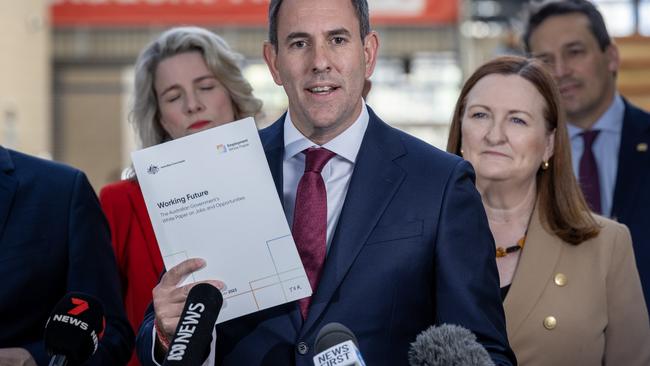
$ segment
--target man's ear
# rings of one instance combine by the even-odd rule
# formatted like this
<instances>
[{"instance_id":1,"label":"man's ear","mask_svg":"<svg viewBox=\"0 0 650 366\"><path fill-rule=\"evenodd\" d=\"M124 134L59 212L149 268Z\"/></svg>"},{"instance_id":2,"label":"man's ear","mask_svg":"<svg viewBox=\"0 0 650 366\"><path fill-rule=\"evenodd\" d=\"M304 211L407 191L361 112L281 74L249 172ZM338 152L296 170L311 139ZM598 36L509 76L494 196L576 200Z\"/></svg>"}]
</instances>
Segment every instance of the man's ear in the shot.
<instances>
[{"instance_id":1,"label":"man's ear","mask_svg":"<svg viewBox=\"0 0 650 366\"><path fill-rule=\"evenodd\" d=\"M379 38L377 32L371 30L365 38L363 46L364 48L365 64L366 68L365 77L367 80L371 76L374 70L376 63L377 56L379 45Z\"/></svg>"},{"instance_id":2,"label":"man's ear","mask_svg":"<svg viewBox=\"0 0 650 366\"><path fill-rule=\"evenodd\" d=\"M276 85L282 85L282 81L276 64L277 60L277 52L276 47L268 41L265 41L263 47L263 56Z\"/></svg>"},{"instance_id":3,"label":"man's ear","mask_svg":"<svg viewBox=\"0 0 650 366\"><path fill-rule=\"evenodd\" d=\"M616 74L620 66L620 57L619 53L618 48L614 43L610 43L612 44L608 45L604 52L605 52L608 62L608 67L609 71Z\"/></svg>"}]
</instances>

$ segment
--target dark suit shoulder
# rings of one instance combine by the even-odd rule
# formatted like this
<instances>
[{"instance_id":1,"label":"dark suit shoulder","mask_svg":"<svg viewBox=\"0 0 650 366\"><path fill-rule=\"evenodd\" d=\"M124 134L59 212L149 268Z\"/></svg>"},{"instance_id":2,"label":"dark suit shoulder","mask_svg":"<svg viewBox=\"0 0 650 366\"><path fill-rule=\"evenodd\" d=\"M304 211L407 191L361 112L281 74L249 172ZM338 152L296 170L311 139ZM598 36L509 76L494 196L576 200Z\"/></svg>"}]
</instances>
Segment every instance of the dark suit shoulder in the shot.
<instances>
[{"instance_id":1,"label":"dark suit shoulder","mask_svg":"<svg viewBox=\"0 0 650 366\"><path fill-rule=\"evenodd\" d=\"M403 136L402 139L409 150L409 151L417 154L421 154L425 157L436 161L441 164L454 167L463 159L455 155L446 152L432 145L406 133L400 131Z\"/></svg>"},{"instance_id":2,"label":"dark suit shoulder","mask_svg":"<svg viewBox=\"0 0 650 366\"><path fill-rule=\"evenodd\" d=\"M411 162L416 169L433 172L438 175L446 175L445 172L450 173L454 170L457 165L463 161L461 157L448 153L422 140L396 128L388 125L379 120L388 129L386 133L397 138L401 143L404 153L401 158L396 160L398 163L403 162ZM426 166L428 169L421 169Z\"/></svg>"},{"instance_id":3,"label":"dark suit shoulder","mask_svg":"<svg viewBox=\"0 0 650 366\"><path fill-rule=\"evenodd\" d=\"M626 112L630 113L630 116L635 117L637 117L643 120L647 123L650 124L650 113L625 100L625 104Z\"/></svg>"},{"instance_id":4,"label":"dark suit shoulder","mask_svg":"<svg viewBox=\"0 0 650 366\"><path fill-rule=\"evenodd\" d=\"M283 139L278 137L282 137L283 131L283 124L285 119L286 113L277 120L270 125L258 131L260 136L260 138L264 147L267 148L269 143L273 141L282 141Z\"/></svg>"},{"instance_id":5,"label":"dark suit shoulder","mask_svg":"<svg viewBox=\"0 0 650 366\"><path fill-rule=\"evenodd\" d=\"M622 134L633 134L635 139L642 138L643 135L648 135L650 132L650 113L649 113L630 103L624 98L625 108L623 124L624 126ZM637 135L641 133L641 136Z\"/></svg>"},{"instance_id":6,"label":"dark suit shoulder","mask_svg":"<svg viewBox=\"0 0 650 366\"><path fill-rule=\"evenodd\" d=\"M59 162L48 160L12 150L7 150L14 164L15 174L21 177L32 178L45 179L49 182L63 180L67 181L73 179L79 174L83 174L80 170L65 164Z\"/></svg>"}]
</instances>

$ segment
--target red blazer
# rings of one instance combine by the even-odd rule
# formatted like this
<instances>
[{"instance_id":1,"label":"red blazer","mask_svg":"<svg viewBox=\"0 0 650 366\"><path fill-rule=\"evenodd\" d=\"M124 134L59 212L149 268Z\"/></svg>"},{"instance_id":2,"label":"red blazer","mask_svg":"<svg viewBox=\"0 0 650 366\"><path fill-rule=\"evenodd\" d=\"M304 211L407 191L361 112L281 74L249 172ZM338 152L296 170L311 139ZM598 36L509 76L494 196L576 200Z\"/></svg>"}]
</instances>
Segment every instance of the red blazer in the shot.
<instances>
[{"instance_id":1,"label":"red blazer","mask_svg":"<svg viewBox=\"0 0 650 366\"><path fill-rule=\"evenodd\" d=\"M139 185L135 179L112 183L106 186L100 191L100 200L102 208L109 223L113 246L119 271L125 310L129 321L136 334L142 322L145 311L152 299L152 290L157 284L164 267L162 259ZM135 366L139 364L134 354L128 366Z\"/></svg>"}]
</instances>

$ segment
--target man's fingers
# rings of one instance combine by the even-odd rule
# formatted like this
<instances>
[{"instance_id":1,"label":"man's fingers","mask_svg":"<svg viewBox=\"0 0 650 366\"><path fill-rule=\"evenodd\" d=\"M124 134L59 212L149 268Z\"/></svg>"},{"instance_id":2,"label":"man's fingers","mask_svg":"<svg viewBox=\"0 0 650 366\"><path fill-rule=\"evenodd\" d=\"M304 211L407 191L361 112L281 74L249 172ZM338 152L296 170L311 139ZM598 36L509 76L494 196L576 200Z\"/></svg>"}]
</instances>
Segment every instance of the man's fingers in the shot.
<instances>
[{"instance_id":1,"label":"man's fingers","mask_svg":"<svg viewBox=\"0 0 650 366\"><path fill-rule=\"evenodd\" d=\"M164 286L175 286L179 283L183 281L187 276L196 271L204 267L206 263L203 259L199 258L192 258L184 261L178 264L167 271L163 276L160 283Z\"/></svg>"},{"instance_id":2,"label":"man's fingers","mask_svg":"<svg viewBox=\"0 0 650 366\"><path fill-rule=\"evenodd\" d=\"M191 285L186 285L181 287L163 288L158 288L154 289L154 294L153 298L154 308L162 307L166 307L173 304L176 305L180 304L181 308L186 300L189 289Z\"/></svg>"}]
</instances>

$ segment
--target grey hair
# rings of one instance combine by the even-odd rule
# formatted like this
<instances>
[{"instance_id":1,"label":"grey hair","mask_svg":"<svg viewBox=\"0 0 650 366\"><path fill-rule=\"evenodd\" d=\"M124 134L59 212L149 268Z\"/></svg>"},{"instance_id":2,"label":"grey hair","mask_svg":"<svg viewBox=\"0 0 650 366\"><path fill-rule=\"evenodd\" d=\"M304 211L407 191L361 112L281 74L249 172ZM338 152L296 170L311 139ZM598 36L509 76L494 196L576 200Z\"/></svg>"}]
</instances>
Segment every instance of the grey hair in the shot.
<instances>
[{"instance_id":1,"label":"grey hair","mask_svg":"<svg viewBox=\"0 0 650 366\"><path fill-rule=\"evenodd\" d=\"M254 97L252 86L244 77L238 64L244 59L241 55L233 51L227 43L219 36L208 30L197 27L176 27L168 30L163 33L144 48L136 60L134 85L135 93L133 108L130 115L130 120L139 138L141 147L149 147L171 139L160 123L160 116L156 94L154 88L155 75L158 64L163 60L169 57L186 52L197 51L201 53L209 69L219 81L223 84L230 94L236 119L254 116L260 112L262 105L262 101Z\"/></svg>"},{"instance_id":2,"label":"grey hair","mask_svg":"<svg viewBox=\"0 0 650 366\"><path fill-rule=\"evenodd\" d=\"M351 0L353 6L358 20L359 20L361 41L363 41L370 32L370 23L369 10L367 0ZM277 32L278 28L278 16L283 0L271 0L269 6L269 41L277 50L278 42L278 36Z\"/></svg>"}]
</instances>

